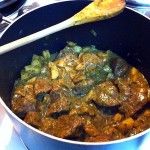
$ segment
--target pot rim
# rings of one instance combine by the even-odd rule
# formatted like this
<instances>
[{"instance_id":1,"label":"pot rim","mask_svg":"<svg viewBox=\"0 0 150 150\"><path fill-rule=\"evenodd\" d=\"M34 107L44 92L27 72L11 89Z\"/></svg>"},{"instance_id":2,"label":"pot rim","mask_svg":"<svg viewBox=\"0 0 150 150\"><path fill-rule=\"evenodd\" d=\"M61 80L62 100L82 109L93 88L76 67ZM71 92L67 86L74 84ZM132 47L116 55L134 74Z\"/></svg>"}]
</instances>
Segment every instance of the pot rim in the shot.
<instances>
[{"instance_id":1,"label":"pot rim","mask_svg":"<svg viewBox=\"0 0 150 150\"><path fill-rule=\"evenodd\" d=\"M33 127L25 122L21 119L14 113L11 110L4 102L0 96L0 103L4 108L8 114L9 114L19 122L26 127L30 129L38 134L39 134L48 138L50 138L54 140L57 140L59 142L70 143L68 144L83 145L87 146L106 145L115 144L125 142L132 140L133 140L146 134L149 132L150 132L150 128L145 130L145 131L142 132L137 134L130 137L125 138L117 140L105 142L85 142L75 141L64 139L48 134ZM55 4L56 3L63 3L68 1L72 1L77 2L73 0L64 0L60 2L59 1L53 2L53 3L38 7L26 13L21 16L20 16L14 21L6 27L6 28L2 33L0 38L4 35L7 30L10 27L21 18L38 9L42 8L46 6ZM126 6L126 9L128 9L146 18L150 21L150 18L143 14L142 14L135 10L131 8Z\"/></svg>"}]
</instances>

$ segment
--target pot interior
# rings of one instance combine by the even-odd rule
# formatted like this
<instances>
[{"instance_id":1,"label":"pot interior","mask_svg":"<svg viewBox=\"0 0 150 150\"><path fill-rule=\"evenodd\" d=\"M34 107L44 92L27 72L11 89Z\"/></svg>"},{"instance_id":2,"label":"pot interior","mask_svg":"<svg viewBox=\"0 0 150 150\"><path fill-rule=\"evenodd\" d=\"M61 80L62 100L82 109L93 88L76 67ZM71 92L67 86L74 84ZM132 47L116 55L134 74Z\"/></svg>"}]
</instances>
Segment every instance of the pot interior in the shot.
<instances>
[{"instance_id":1,"label":"pot interior","mask_svg":"<svg viewBox=\"0 0 150 150\"><path fill-rule=\"evenodd\" d=\"M58 52L66 45L66 41L72 41L77 43L82 46L91 45L95 45L98 49L102 50L106 50L110 49L122 57L130 64L138 68L145 76L150 83L150 58L149 60L150 52L150 45L149 41L150 37L150 20L135 12L127 8L122 13L116 17L106 20L74 27L58 32L47 37L7 53L0 56L0 95L8 107L10 107L11 94L15 80L19 77L19 73L24 66L29 64L33 54L40 54L42 50L48 49L52 53ZM80 10L90 2L84 1L68 1L46 6L35 10L22 17L18 20L13 23L5 32L1 39L0 43L1 45L35 32L55 24L64 20L70 17L74 14ZM92 33L96 33L96 36Z\"/></svg>"}]
</instances>

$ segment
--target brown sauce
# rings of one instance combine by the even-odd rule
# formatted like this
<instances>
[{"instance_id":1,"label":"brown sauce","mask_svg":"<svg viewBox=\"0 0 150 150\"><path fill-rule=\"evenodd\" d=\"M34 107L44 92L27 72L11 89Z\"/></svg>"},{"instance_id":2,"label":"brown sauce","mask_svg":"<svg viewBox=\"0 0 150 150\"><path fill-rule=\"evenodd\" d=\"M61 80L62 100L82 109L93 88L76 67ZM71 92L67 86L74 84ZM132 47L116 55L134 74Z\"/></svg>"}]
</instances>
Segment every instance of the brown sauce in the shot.
<instances>
[{"instance_id":1,"label":"brown sauce","mask_svg":"<svg viewBox=\"0 0 150 150\"><path fill-rule=\"evenodd\" d=\"M125 138L134 135L143 131L150 127L150 115L149 92L149 86L147 81L143 75L139 70L131 66L124 60L117 55L110 51L102 51L98 50L93 46L85 47L81 47L70 41L67 46L56 56L52 55L47 51L43 51L41 56L34 55L30 65L26 66L21 72L21 77L16 81L13 92L12 101L12 111L15 113L27 123L38 129L47 133L61 138L86 142L97 142L110 141Z\"/></svg>"}]
</instances>

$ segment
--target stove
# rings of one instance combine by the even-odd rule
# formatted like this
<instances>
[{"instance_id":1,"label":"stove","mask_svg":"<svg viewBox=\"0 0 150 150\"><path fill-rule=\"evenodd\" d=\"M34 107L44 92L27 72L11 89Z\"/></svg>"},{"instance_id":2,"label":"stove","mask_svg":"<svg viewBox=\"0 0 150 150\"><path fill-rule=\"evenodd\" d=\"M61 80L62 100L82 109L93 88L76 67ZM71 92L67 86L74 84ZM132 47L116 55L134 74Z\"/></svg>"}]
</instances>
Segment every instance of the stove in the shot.
<instances>
[{"instance_id":1,"label":"stove","mask_svg":"<svg viewBox=\"0 0 150 150\"><path fill-rule=\"evenodd\" d=\"M0 14L1 12L0 19L0 37L2 32L11 22L12 22L17 18L23 14L24 14L33 9L47 4L51 4L51 3L63 1L64 0L0 0ZM5 112L5 111L0 104L0 150L15 150L13 149L20 150L27 150L27 148L24 144L22 140L14 129L12 124L9 118ZM148 17L150 17L150 0L126 0L127 2L127 6L132 8L147 16ZM130 150L146 150L149 145L150 138L150 134L148 134L139 148L136 148L136 145L132 145L130 146Z\"/></svg>"}]
</instances>

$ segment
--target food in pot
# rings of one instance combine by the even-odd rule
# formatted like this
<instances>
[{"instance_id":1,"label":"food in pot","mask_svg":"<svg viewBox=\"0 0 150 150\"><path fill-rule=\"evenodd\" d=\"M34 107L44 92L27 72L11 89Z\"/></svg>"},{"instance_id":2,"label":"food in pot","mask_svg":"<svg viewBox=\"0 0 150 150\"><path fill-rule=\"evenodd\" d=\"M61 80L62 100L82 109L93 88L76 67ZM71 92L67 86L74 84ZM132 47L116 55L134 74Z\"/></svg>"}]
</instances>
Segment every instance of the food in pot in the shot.
<instances>
[{"instance_id":1,"label":"food in pot","mask_svg":"<svg viewBox=\"0 0 150 150\"><path fill-rule=\"evenodd\" d=\"M95 46L90 46L82 47L72 42L68 42L67 46L57 54L52 54L47 50L42 52L41 56L35 55L34 54L30 65L24 67L24 68L21 72L21 77L15 83L12 98L12 111L27 123L36 128L47 133L61 138L79 141L90 142L99 142L110 141L125 138L137 134L150 127L150 115L149 92L149 86L147 81L141 72L134 67L131 66L124 60L116 54L111 51L102 51L95 48Z\"/></svg>"}]
</instances>

